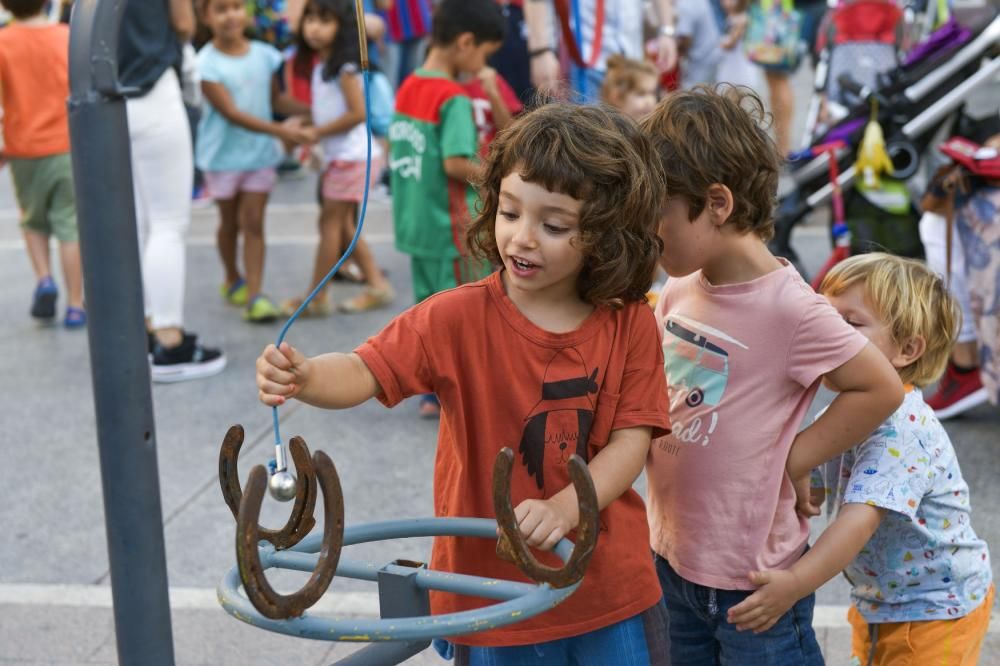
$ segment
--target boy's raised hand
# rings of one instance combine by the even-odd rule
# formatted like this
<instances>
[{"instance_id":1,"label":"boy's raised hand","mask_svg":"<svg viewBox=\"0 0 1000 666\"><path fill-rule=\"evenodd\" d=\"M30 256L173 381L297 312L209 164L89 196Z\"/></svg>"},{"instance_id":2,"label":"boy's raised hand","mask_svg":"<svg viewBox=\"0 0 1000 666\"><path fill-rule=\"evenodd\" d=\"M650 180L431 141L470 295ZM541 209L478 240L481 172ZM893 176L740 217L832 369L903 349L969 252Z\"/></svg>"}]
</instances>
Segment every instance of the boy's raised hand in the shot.
<instances>
[{"instance_id":1,"label":"boy's raised hand","mask_svg":"<svg viewBox=\"0 0 1000 666\"><path fill-rule=\"evenodd\" d=\"M738 631L752 630L755 634L767 631L800 599L809 593L803 593L800 580L792 571L786 570L753 571L749 575L750 582L760 587L745 600L729 609L726 620L735 625Z\"/></svg>"},{"instance_id":2,"label":"boy's raised hand","mask_svg":"<svg viewBox=\"0 0 1000 666\"><path fill-rule=\"evenodd\" d=\"M495 69L486 65L476 75L487 94L499 95L499 90L497 82L497 73Z\"/></svg>"},{"instance_id":3,"label":"boy's raised hand","mask_svg":"<svg viewBox=\"0 0 1000 666\"><path fill-rule=\"evenodd\" d=\"M273 344L268 345L256 361L256 383L259 390L259 400L269 406L278 406L284 404L286 400L299 394L307 382L310 365L309 360L300 352L284 341L279 349Z\"/></svg>"},{"instance_id":4,"label":"boy's raised hand","mask_svg":"<svg viewBox=\"0 0 1000 666\"><path fill-rule=\"evenodd\" d=\"M546 551L550 550L570 531L575 528L578 518L578 507L565 506L556 498L548 499L529 499L522 502L515 508L514 513L520 530L528 545Z\"/></svg>"}]
</instances>

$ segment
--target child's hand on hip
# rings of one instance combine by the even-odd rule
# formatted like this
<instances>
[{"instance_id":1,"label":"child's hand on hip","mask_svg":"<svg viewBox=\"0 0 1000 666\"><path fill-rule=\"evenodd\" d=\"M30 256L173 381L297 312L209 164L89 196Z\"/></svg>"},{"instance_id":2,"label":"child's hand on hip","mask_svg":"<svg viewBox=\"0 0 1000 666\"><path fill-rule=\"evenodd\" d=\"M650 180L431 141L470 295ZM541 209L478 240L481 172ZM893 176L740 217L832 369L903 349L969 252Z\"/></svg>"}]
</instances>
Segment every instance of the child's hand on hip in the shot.
<instances>
[{"instance_id":1,"label":"child's hand on hip","mask_svg":"<svg viewBox=\"0 0 1000 666\"><path fill-rule=\"evenodd\" d=\"M745 600L729 609L726 621L736 625L738 631L752 630L755 634L767 631L803 596L799 579L795 574L787 570L771 570L750 573L749 582L760 587Z\"/></svg>"},{"instance_id":2,"label":"child's hand on hip","mask_svg":"<svg viewBox=\"0 0 1000 666\"><path fill-rule=\"evenodd\" d=\"M571 530L575 527L574 515L554 499L530 499L522 502L515 508L515 517L521 532L528 545L546 551L550 550Z\"/></svg>"},{"instance_id":3,"label":"child's hand on hip","mask_svg":"<svg viewBox=\"0 0 1000 666\"><path fill-rule=\"evenodd\" d=\"M796 500L796 510L798 514L808 519L820 515L822 503L825 496L825 490L821 488L812 488L810 476L807 475L801 479L793 482L795 488Z\"/></svg>"},{"instance_id":4,"label":"child's hand on hip","mask_svg":"<svg viewBox=\"0 0 1000 666\"><path fill-rule=\"evenodd\" d=\"M259 400L270 407L284 404L286 400L299 394L307 383L310 364L308 359L300 352L284 341L279 349L272 344L268 345L256 361L256 383L259 390Z\"/></svg>"}]
</instances>

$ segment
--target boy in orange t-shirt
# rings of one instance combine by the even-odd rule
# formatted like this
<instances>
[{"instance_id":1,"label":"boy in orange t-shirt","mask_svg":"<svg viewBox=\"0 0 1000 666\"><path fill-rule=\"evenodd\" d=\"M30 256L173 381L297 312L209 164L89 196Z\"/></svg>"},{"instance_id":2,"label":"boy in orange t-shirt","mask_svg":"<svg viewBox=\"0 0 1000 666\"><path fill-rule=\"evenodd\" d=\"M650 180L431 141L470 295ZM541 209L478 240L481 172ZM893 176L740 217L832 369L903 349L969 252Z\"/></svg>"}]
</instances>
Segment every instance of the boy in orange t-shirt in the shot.
<instances>
[{"instance_id":1,"label":"boy in orange t-shirt","mask_svg":"<svg viewBox=\"0 0 1000 666\"><path fill-rule=\"evenodd\" d=\"M610 109L552 104L525 114L497 137L484 170L481 212L468 231L467 242L477 256L502 267L484 280L437 293L408 310L351 354L334 353L308 358L287 344L267 347L257 361L257 383L263 403L276 406L293 397L318 407L347 408L376 397L389 407L410 396L435 392L442 406L434 482L435 512L438 516L492 517L491 467L502 447L518 449L512 487L519 527L528 544L547 551L578 525L578 503L566 466L573 452L587 460L602 511L596 550L578 592L553 610L512 626L453 638L458 663L568 664L587 655L591 663L658 664L665 660L662 627L666 619L648 544L643 502L631 486L645 462L651 438L669 430L662 354L651 309L643 302L660 246L656 235L658 208L664 194L664 177L651 146L630 121ZM525 581L514 566L495 557L495 544L482 538L437 537L431 563L437 570ZM478 608L489 602L441 593L430 596L435 614Z\"/></svg>"},{"instance_id":2,"label":"boy in orange t-shirt","mask_svg":"<svg viewBox=\"0 0 1000 666\"><path fill-rule=\"evenodd\" d=\"M82 273L78 241L66 102L68 95L68 25L50 22L43 13L44 0L0 0L0 4L14 15L16 22L0 30L0 102L3 108L4 155L10 166L21 215L21 227L37 282L31 309L31 316L46 322L54 318L58 290L52 278L49 257L49 236L55 236L60 243L60 257L68 294L64 323L67 328L82 328L86 322L82 296Z\"/></svg>"}]
</instances>

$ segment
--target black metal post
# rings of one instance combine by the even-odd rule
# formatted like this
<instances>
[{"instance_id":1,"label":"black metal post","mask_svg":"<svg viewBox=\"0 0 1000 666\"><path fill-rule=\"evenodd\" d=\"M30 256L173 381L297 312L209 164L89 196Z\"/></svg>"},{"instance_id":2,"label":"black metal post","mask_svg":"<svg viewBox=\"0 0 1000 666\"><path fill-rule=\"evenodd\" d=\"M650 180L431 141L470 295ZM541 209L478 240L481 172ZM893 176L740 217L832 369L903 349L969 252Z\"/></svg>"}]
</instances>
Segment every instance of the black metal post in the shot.
<instances>
[{"instance_id":1,"label":"black metal post","mask_svg":"<svg viewBox=\"0 0 1000 666\"><path fill-rule=\"evenodd\" d=\"M88 314L88 333L119 664L170 665L174 663L152 402L150 384L125 100L117 81L118 32L125 6L124 0L77 0L72 11L69 57L70 77L69 121L78 218Z\"/></svg>"}]
</instances>

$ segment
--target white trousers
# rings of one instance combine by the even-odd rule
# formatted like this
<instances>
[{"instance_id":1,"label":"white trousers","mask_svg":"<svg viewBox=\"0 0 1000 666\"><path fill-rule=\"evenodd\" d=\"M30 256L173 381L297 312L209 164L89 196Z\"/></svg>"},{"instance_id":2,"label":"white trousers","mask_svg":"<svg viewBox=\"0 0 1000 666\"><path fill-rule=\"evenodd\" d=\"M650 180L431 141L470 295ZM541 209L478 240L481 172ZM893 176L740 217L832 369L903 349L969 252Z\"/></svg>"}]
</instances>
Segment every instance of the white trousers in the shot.
<instances>
[{"instance_id":1,"label":"white trousers","mask_svg":"<svg viewBox=\"0 0 1000 666\"><path fill-rule=\"evenodd\" d=\"M154 329L182 327L185 284L185 235L190 223L193 180L193 159L190 128L182 99L180 85L174 68L168 68L144 97L127 99L126 107L131 146L131 162L146 313Z\"/></svg>"},{"instance_id":2,"label":"white trousers","mask_svg":"<svg viewBox=\"0 0 1000 666\"><path fill-rule=\"evenodd\" d=\"M976 341L975 320L971 308L966 276L964 251L957 229L957 224L953 224L951 254L951 274L949 290L959 303L962 313L962 325L957 339L959 343ZM947 281L947 273L946 218L935 213L924 212L919 223L919 232L924 248L928 267Z\"/></svg>"}]
</instances>

